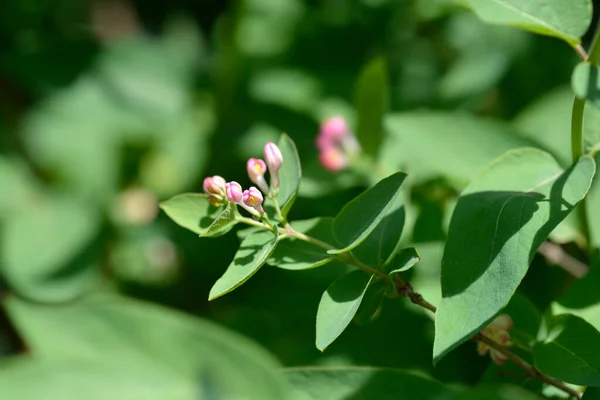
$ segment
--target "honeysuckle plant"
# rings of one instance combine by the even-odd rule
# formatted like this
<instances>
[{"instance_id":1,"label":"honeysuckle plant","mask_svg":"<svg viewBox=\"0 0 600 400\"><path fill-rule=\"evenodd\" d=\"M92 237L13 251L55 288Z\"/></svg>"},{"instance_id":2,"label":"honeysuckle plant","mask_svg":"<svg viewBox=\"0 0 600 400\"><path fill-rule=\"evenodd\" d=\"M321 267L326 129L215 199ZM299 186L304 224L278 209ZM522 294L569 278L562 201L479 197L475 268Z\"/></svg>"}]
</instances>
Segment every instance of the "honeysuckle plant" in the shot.
<instances>
[{"instance_id":1,"label":"honeysuckle plant","mask_svg":"<svg viewBox=\"0 0 600 400\"><path fill-rule=\"evenodd\" d=\"M316 142L321 167L333 173L353 167L384 177L344 206L334 218L316 216L308 220L290 221L288 217L303 179L300 158L291 138L284 134L277 143L267 143L264 148L264 159L250 158L247 163L248 178L256 185L245 189L237 182L214 176L204 180L204 194L182 194L162 203L162 208L176 223L204 237L222 236L238 225L247 225L239 234L242 242L233 260L209 292L209 300L215 300L245 283L265 264L292 271L326 267L335 259L351 269L334 280L323 294L316 312L316 347L323 352L353 321L368 322L376 315L385 299L406 299L434 314L435 334L433 349L433 364L465 342L474 341L473 351L490 358L498 367L511 362L521 368L526 376L558 389L562 396L581 398L585 388L587 398L592 399L600 385L600 332L586 320L571 313L556 315L550 310L544 316L537 335L523 335L523 321L518 322L506 310L536 253L556 227L576 209L583 236L579 243L583 252L592 253L585 201L596 171L594 157L599 145L586 146L583 135L583 116L586 102L598 106L600 46L597 33L588 55L580 40L591 20L591 3L586 0L567 2L554 1L470 0L469 4L484 21L519 26L532 31L564 39L583 60L573 73L574 102L572 112L572 164L565 167L548 152L533 148L518 148L507 151L478 173L462 191L453 211L441 266L442 301L436 305L424 298L407 278L407 270L418 267L420 257L417 248L404 246L401 239L405 215L403 189L407 174L398 170L383 174L378 158L385 135L383 124L387 102L385 64L379 59L370 65L359 80L356 134L344 118L337 115L323 121Z\"/></svg>"}]
</instances>

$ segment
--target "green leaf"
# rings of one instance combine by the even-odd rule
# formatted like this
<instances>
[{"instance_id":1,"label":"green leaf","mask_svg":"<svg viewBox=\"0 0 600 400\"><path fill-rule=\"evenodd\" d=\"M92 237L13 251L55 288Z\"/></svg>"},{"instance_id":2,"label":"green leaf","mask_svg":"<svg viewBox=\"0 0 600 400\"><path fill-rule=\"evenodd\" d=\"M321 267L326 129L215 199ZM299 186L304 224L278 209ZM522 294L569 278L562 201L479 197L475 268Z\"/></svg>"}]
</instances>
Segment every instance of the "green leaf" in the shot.
<instances>
[{"instance_id":1,"label":"green leaf","mask_svg":"<svg viewBox=\"0 0 600 400\"><path fill-rule=\"evenodd\" d=\"M186 193L174 197L161 203L160 206L171 219L180 226L198 234L202 236L209 230L215 220L224 212L222 208L216 207L209 203L207 195L199 194Z\"/></svg>"},{"instance_id":2,"label":"green leaf","mask_svg":"<svg viewBox=\"0 0 600 400\"><path fill-rule=\"evenodd\" d=\"M520 387L515 385L505 385L498 386L500 385L478 387L471 390L460 393L456 398L456 400L539 400L539 396Z\"/></svg>"},{"instance_id":3,"label":"green leaf","mask_svg":"<svg viewBox=\"0 0 600 400\"><path fill-rule=\"evenodd\" d=\"M11 214L1 227L0 256L0 270L10 287L22 296L39 301L53 302L70 300L89 290L98 279L98 271L95 259L99 249L93 244L99 233L101 220L95 209L69 198L57 197L40 198L39 200Z\"/></svg>"},{"instance_id":4,"label":"green leaf","mask_svg":"<svg viewBox=\"0 0 600 400\"><path fill-rule=\"evenodd\" d=\"M590 64L589 62L581 62L574 69L571 79L571 85L576 97L587 100L597 107L600 107L600 83L599 68Z\"/></svg>"},{"instance_id":5,"label":"green leaf","mask_svg":"<svg viewBox=\"0 0 600 400\"><path fill-rule=\"evenodd\" d=\"M356 313L362 301L370 281L373 277L359 270L355 270L341 277L331 284L324 293L319 304L316 323L316 346L319 350L323 351L344 331L351 321Z\"/></svg>"},{"instance_id":6,"label":"green leaf","mask_svg":"<svg viewBox=\"0 0 600 400\"><path fill-rule=\"evenodd\" d=\"M394 291L394 286L391 282L382 280L376 281L371 279L358 309L353 319L356 324L364 325L370 322L376 318L383 305L383 303L387 291Z\"/></svg>"},{"instance_id":7,"label":"green leaf","mask_svg":"<svg viewBox=\"0 0 600 400\"><path fill-rule=\"evenodd\" d=\"M343 248L335 250L329 250L329 254L340 254L351 250L360 244L371 234L386 215L394 203L400 192L400 188L407 175L399 172L384 179L348 203L338 214L335 218L333 225L333 232L338 242Z\"/></svg>"},{"instance_id":8,"label":"green leaf","mask_svg":"<svg viewBox=\"0 0 600 400\"><path fill-rule=\"evenodd\" d=\"M557 0L466 0L481 19L490 23L514 26L537 33L563 39L573 46L581 42L580 38L586 32L592 17L592 4L590 0L573 0L569 1Z\"/></svg>"},{"instance_id":9,"label":"green leaf","mask_svg":"<svg viewBox=\"0 0 600 400\"><path fill-rule=\"evenodd\" d=\"M237 210L236 206L232 204L228 204L228 205L225 209L200 236L203 237L211 237L220 236L225 234L231 230L237 223Z\"/></svg>"},{"instance_id":10,"label":"green leaf","mask_svg":"<svg viewBox=\"0 0 600 400\"><path fill-rule=\"evenodd\" d=\"M173 399L228 399L241 398L279 400L286 397L288 388L275 360L266 352L250 341L213 323L162 307L113 295L102 294L88 297L84 300L54 307L31 304L13 297L4 301L11 319L27 344L29 354L0 361L0 381L3 397L11 399L36 400L80 400L83 392L88 400ZM35 376L35 384L30 380Z\"/></svg>"},{"instance_id":11,"label":"green leaf","mask_svg":"<svg viewBox=\"0 0 600 400\"><path fill-rule=\"evenodd\" d=\"M389 261L399 243L405 223L406 215L403 196L398 196L390 209L386 215L369 236L358 246L352 250L352 254L358 259L364 263L371 266L381 266Z\"/></svg>"},{"instance_id":12,"label":"green leaf","mask_svg":"<svg viewBox=\"0 0 600 400\"><path fill-rule=\"evenodd\" d=\"M600 400L600 388L596 387L587 387L583 395L582 400Z\"/></svg>"},{"instance_id":13,"label":"green leaf","mask_svg":"<svg viewBox=\"0 0 600 400\"><path fill-rule=\"evenodd\" d=\"M568 215L587 192L595 172L595 161L589 156L582 157L576 165L565 172L548 153L533 149L519 149L507 153L496 160L473 181L462 193L455 208L449 230L442 263L442 289L443 299L436 313L436 330L434 346L434 362L438 361L447 353L485 326L508 302L527 271L529 265L538 248L552 230Z\"/></svg>"},{"instance_id":14,"label":"green leaf","mask_svg":"<svg viewBox=\"0 0 600 400\"><path fill-rule=\"evenodd\" d=\"M454 398L455 390L444 386L439 382L412 372L385 368L365 367L301 367L283 369L293 388L290 400L368 400L377 399L386 400L396 398L419 399L431 399Z\"/></svg>"},{"instance_id":15,"label":"green leaf","mask_svg":"<svg viewBox=\"0 0 600 400\"><path fill-rule=\"evenodd\" d=\"M273 232L267 231L261 231L247 237L241 242L239 250L236 253L234 259L228 267L223 276L217 280L210 291L209 300L213 300L218 297L230 292L245 283L251 276L255 274L271 255L275 248L277 241L277 237Z\"/></svg>"},{"instance_id":16,"label":"green leaf","mask_svg":"<svg viewBox=\"0 0 600 400\"><path fill-rule=\"evenodd\" d=\"M545 330L546 335L535 345L533 354L535 365L540 371L554 378L578 385L600 386L600 332L582 318L569 314L564 314L548 318Z\"/></svg>"},{"instance_id":17,"label":"green leaf","mask_svg":"<svg viewBox=\"0 0 600 400\"><path fill-rule=\"evenodd\" d=\"M277 198L283 216L286 217L296 198L302 176L301 164L296 147L292 139L284 133L277 144L280 149L283 157L283 164L279 172L280 182L279 192Z\"/></svg>"},{"instance_id":18,"label":"green leaf","mask_svg":"<svg viewBox=\"0 0 600 400\"><path fill-rule=\"evenodd\" d=\"M462 189L475 177L476 173L496 158L509 150L520 147L537 147L536 143L523 137L515 130L508 125L498 121L455 112L422 112L390 113L386 118L386 129L388 134L381 148L379 161L382 166L396 170L401 169L409 174L413 182L421 182L440 177L446 177L454 187Z\"/></svg>"},{"instance_id":19,"label":"green leaf","mask_svg":"<svg viewBox=\"0 0 600 400\"><path fill-rule=\"evenodd\" d=\"M357 137L365 153L375 157L382 141L384 133L383 128L383 117L389 107L389 94L388 73L387 64L384 58L380 57L369 62L360 74L356 86L355 103L355 107L357 111Z\"/></svg>"},{"instance_id":20,"label":"green leaf","mask_svg":"<svg viewBox=\"0 0 600 400\"><path fill-rule=\"evenodd\" d=\"M415 248L410 247L403 249L392 259L391 263L386 266L386 272L390 275L408 270L418 263L421 259L420 255Z\"/></svg>"},{"instance_id":21,"label":"green leaf","mask_svg":"<svg viewBox=\"0 0 600 400\"><path fill-rule=\"evenodd\" d=\"M322 266L335 258L328 254L325 248L291 237L279 241L277 246L271 257L269 258L268 263L279 268L291 270L303 270ZM335 243L332 230L333 218L327 217L291 222L292 227L297 231L315 238L327 243Z\"/></svg>"}]
</instances>

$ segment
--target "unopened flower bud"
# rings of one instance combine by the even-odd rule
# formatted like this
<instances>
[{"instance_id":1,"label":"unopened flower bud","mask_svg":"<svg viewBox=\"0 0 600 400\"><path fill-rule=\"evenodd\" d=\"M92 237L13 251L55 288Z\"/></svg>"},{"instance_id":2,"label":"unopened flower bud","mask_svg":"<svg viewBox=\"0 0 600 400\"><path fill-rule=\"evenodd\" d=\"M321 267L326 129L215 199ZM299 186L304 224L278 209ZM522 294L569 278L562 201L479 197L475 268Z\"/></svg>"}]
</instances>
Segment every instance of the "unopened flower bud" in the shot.
<instances>
[{"instance_id":1,"label":"unopened flower bud","mask_svg":"<svg viewBox=\"0 0 600 400\"><path fill-rule=\"evenodd\" d=\"M513 345L510 339L510 335L508 331L514 326L512 320L508 314L502 314L496 318L485 328L481 332L481 334L491 339L497 343L505 347L509 347ZM503 365L507 358L504 354L490 347L486 343L478 342L477 350L480 355L485 355L489 351L491 357L493 362L498 365Z\"/></svg>"},{"instance_id":2,"label":"unopened flower bud","mask_svg":"<svg viewBox=\"0 0 600 400\"><path fill-rule=\"evenodd\" d=\"M257 188L253 186L243 192L243 203L249 208L245 208L254 215L260 215L264 214L264 210L262 206L263 201L263 197L261 192ZM250 209L254 210L253 213Z\"/></svg>"},{"instance_id":3,"label":"unopened flower bud","mask_svg":"<svg viewBox=\"0 0 600 400\"><path fill-rule=\"evenodd\" d=\"M267 166L263 160L254 158L250 158L247 162L247 170L250 180L254 183L266 194L269 192L269 188L264 176L267 171Z\"/></svg>"},{"instance_id":4,"label":"unopened flower bud","mask_svg":"<svg viewBox=\"0 0 600 400\"><path fill-rule=\"evenodd\" d=\"M203 186L204 192L210 196L215 196L221 199L225 197L225 186L226 182L225 179L220 176L215 175L215 176L205 178L203 182Z\"/></svg>"},{"instance_id":5,"label":"unopened flower bud","mask_svg":"<svg viewBox=\"0 0 600 400\"><path fill-rule=\"evenodd\" d=\"M340 140L348 134L349 130L348 126L344 118L339 116L335 116L330 118L326 120L321 124L320 131L320 135L326 138L333 140Z\"/></svg>"},{"instance_id":6,"label":"unopened flower bud","mask_svg":"<svg viewBox=\"0 0 600 400\"><path fill-rule=\"evenodd\" d=\"M225 188L226 186L226 196L228 200L232 203L237 204L241 204L243 200L243 193L241 185L234 181L226 183Z\"/></svg>"},{"instance_id":7,"label":"unopened flower bud","mask_svg":"<svg viewBox=\"0 0 600 400\"><path fill-rule=\"evenodd\" d=\"M336 147L329 147L322 150L319 155L319 160L322 166L326 169L331 172L336 172L345 169L348 165L348 159L342 151Z\"/></svg>"},{"instance_id":8,"label":"unopened flower bud","mask_svg":"<svg viewBox=\"0 0 600 400\"><path fill-rule=\"evenodd\" d=\"M270 180L271 186L276 190L279 186L279 177L278 172L281 167L283 163L283 158L282 154L280 150L276 144L272 142L268 142L264 148L264 156L270 175Z\"/></svg>"}]
</instances>

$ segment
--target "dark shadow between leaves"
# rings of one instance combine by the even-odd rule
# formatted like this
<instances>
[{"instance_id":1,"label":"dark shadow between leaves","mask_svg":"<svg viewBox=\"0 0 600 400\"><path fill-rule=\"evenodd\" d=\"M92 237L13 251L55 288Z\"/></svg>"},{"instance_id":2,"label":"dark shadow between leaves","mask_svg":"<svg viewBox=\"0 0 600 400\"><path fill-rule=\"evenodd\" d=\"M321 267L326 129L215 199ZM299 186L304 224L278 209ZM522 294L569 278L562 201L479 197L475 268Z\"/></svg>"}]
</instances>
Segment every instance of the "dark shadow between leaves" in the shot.
<instances>
[{"instance_id":1,"label":"dark shadow between leaves","mask_svg":"<svg viewBox=\"0 0 600 400\"><path fill-rule=\"evenodd\" d=\"M528 263L532 259L541 244L555 227L571 212L574 206L566 202L563 196L563 189L572 170L568 170L553 183L548 198L538 192L494 191L478 192L461 197L455 209L450 230L455 234L449 235L442 268L442 286L444 290L443 297L449 297L461 293L480 277L496 259L508 240L518 233L528 224L540 207L538 203L549 202L549 218L536 232L530 246ZM448 272L449 263L447 259L459 265L452 265L452 270ZM463 268L464 264L471 268Z\"/></svg>"}]
</instances>

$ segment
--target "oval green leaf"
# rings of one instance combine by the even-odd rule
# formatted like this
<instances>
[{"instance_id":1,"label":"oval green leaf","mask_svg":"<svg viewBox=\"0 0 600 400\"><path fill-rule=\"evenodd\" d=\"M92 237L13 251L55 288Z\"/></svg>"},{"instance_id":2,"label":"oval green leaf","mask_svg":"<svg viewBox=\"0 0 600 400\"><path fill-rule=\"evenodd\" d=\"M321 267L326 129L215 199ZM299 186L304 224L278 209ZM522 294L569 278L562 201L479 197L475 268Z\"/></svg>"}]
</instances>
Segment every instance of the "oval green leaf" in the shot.
<instances>
[{"instance_id":1,"label":"oval green leaf","mask_svg":"<svg viewBox=\"0 0 600 400\"><path fill-rule=\"evenodd\" d=\"M391 263L386 266L386 272L390 275L408 270L418 263L421 259L420 255L415 248L410 247L403 249L392 259Z\"/></svg>"},{"instance_id":2,"label":"oval green leaf","mask_svg":"<svg viewBox=\"0 0 600 400\"><path fill-rule=\"evenodd\" d=\"M407 371L384 368L366 367L301 367L283 369L293 388L290 400L347 400L351 399L360 400L401 398L412 399L431 399L454 398L455 390L444 386L440 382Z\"/></svg>"},{"instance_id":3,"label":"oval green leaf","mask_svg":"<svg viewBox=\"0 0 600 400\"><path fill-rule=\"evenodd\" d=\"M564 40L573 46L581 42L580 38L587 30L592 20L592 0L571 0L567 1L561 0L467 0L477 15L483 20L490 23L514 26L540 34L556 37Z\"/></svg>"},{"instance_id":4,"label":"oval green leaf","mask_svg":"<svg viewBox=\"0 0 600 400\"><path fill-rule=\"evenodd\" d=\"M241 243L239 248L233 260L222 277L218 279L211 289L209 295L209 300L213 300L225 294L230 292L244 283L253 275L254 275L270 256L274 250L277 242L277 237L273 232L267 231L261 231L246 237Z\"/></svg>"},{"instance_id":5,"label":"oval green leaf","mask_svg":"<svg viewBox=\"0 0 600 400\"><path fill-rule=\"evenodd\" d=\"M335 258L327 253L326 249L298 239L291 237L280 240L268 263L279 268L290 270L302 270L314 268L324 265ZM333 218L327 217L292 222L291 225L295 230L320 240L326 243L334 243L332 228Z\"/></svg>"},{"instance_id":6,"label":"oval green leaf","mask_svg":"<svg viewBox=\"0 0 600 400\"><path fill-rule=\"evenodd\" d=\"M507 153L495 161L463 191L453 214L442 263L442 301L436 313L436 327L434 347L434 363L486 325L508 302L527 271L530 262L538 248L548 235L574 208L587 193L595 172L595 162L590 156L584 156L568 171L563 171L554 158L545 152L534 149L519 149Z\"/></svg>"},{"instance_id":7,"label":"oval green leaf","mask_svg":"<svg viewBox=\"0 0 600 400\"><path fill-rule=\"evenodd\" d=\"M211 226L216 218L225 210L222 208L216 207L209 203L207 195L201 194L185 193L174 197L161 203L160 206L173 221L182 227L200 235L205 234Z\"/></svg>"},{"instance_id":8,"label":"oval green leaf","mask_svg":"<svg viewBox=\"0 0 600 400\"><path fill-rule=\"evenodd\" d=\"M302 171L299 156L294 142L288 135L283 134L278 143L284 161L279 173L280 183L279 192L277 196L278 203L281 209L283 216L286 217L292 206L296 198L302 176Z\"/></svg>"},{"instance_id":9,"label":"oval green leaf","mask_svg":"<svg viewBox=\"0 0 600 400\"><path fill-rule=\"evenodd\" d=\"M546 336L534 346L534 358L535 366L542 372L554 378L578 385L595 386L600 386L600 332L582 318L569 314L564 314L547 319L545 330Z\"/></svg>"},{"instance_id":10,"label":"oval green leaf","mask_svg":"<svg viewBox=\"0 0 600 400\"><path fill-rule=\"evenodd\" d=\"M407 175L404 173L398 172L382 180L373 187L369 189L348 203L339 213L335 218L333 225L333 232L342 249L329 250L329 254L338 254L347 252L358 246L371 234L384 218L394 203L400 192L400 188Z\"/></svg>"},{"instance_id":11,"label":"oval green leaf","mask_svg":"<svg viewBox=\"0 0 600 400\"><path fill-rule=\"evenodd\" d=\"M323 351L344 331L351 321L356 313L362 301L370 281L373 277L359 270L355 270L341 277L331 284L324 293L318 307L316 323L316 346L319 350Z\"/></svg>"},{"instance_id":12,"label":"oval green leaf","mask_svg":"<svg viewBox=\"0 0 600 400\"><path fill-rule=\"evenodd\" d=\"M383 127L383 118L388 109L389 97L388 71L386 61L382 56L369 62L360 74L356 86L355 103L355 107L357 111L357 127L356 134L361 146L365 153L375 157L383 139L384 132Z\"/></svg>"},{"instance_id":13,"label":"oval green leaf","mask_svg":"<svg viewBox=\"0 0 600 400\"><path fill-rule=\"evenodd\" d=\"M230 231L237 223L237 209L235 205L230 203L221 214L219 214L209 227L199 236L204 237L215 237L223 235Z\"/></svg>"},{"instance_id":14,"label":"oval green leaf","mask_svg":"<svg viewBox=\"0 0 600 400\"><path fill-rule=\"evenodd\" d=\"M599 73L600 69L596 66L591 65L589 62L581 62L574 69L571 79L571 85L576 97L587 100L595 106L600 108L600 75Z\"/></svg>"}]
</instances>

